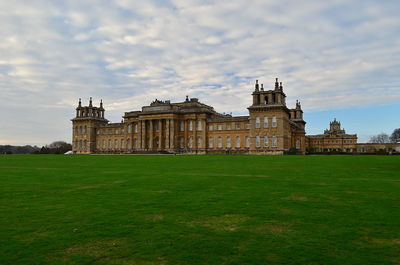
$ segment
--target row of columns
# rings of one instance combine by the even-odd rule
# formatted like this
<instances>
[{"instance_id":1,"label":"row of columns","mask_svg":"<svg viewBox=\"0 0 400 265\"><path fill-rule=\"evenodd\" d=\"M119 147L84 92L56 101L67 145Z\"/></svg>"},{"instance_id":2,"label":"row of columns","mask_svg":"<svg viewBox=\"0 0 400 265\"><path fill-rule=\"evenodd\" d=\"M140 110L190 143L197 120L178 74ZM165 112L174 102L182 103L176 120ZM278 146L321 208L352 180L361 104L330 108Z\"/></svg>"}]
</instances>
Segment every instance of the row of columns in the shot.
<instances>
[{"instance_id":1,"label":"row of columns","mask_svg":"<svg viewBox=\"0 0 400 265\"><path fill-rule=\"evenodd\" d=\"M178 120L172 119L160 119L156 120L140 120L138 123L138 140L139 144L138 148L142 150L155 149L169 149L171 150L180 147L177 137L177 133L180 128L180 124L177 124ZM197 137L200 136L202 137L202 144L205 149L206 145L206 123L204 119L201 120L202 127L202 131L197 131L198 120L193 119L193 127L191 132L193 137L193 148L197 148L198 144L197 141ZM184 133L184 148L187 148L187 143L189 135L189 120L185 120ZM158 131L155 130L155 122L159 123ZM155 142L156 137L158 137L158 143Z\"/></svg>"}]
</instances>

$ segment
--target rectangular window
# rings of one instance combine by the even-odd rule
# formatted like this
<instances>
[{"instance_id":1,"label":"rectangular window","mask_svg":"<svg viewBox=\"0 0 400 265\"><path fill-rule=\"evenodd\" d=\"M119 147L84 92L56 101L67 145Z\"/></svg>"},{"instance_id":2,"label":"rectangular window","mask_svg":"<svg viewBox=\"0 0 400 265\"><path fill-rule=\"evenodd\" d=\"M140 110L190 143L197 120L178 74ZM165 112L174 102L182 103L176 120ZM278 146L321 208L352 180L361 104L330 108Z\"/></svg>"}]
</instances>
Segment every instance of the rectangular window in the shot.
<instances>
[{"instance_id":1,"label":"rectangular window","mask_svg":"<svg viewBox=\"0 0 400 265\"><path fill-rule=\"evenodd\" d=\"M222 130L222 124L218 124L218 130Z\"/></svg>"},{"instance_id":2,"label":"rectangular window","mask_svg":"<svg viewBox=\"0 0 400 265\"><path fill-rule=\"evenodd\" d=\"M220 136L218 136L217 141L218 148L222 148L222 137Z\"/></svg>"},{"instance_id":3,"label":"rectangular window","mask_svg":"<svg viewBox=\"0 0 400 265\"><path fill-rule=\"evenodd\" d=\"M236 125L236 129L239 130L241 129L241 127L240 123L237 123Z\"/></svg>"},{"instance_id":4,"label":"rectangular window","mask_svg":"<svg viewBox=\"0 0 400 265\"><path fill-rule=\"evenodd\" d=\"M268 145L268 137L266 134L264 137L264 146L267 147L268 147L269 143Z\"/></svg>"},{"instance_id":5,"label":"rectangular window","mask_svg":"<svg viewBox=\"0 0 400 265\"><path fill-rule=\"evenodd\" d=\"M160 126L159 123L161 121L156 120L155 123L155 131L159 131Z\"/></svg>"},{"instance_id":6,"label":"rectangular window","mask_svg":"<svg viewBox=\"0 0 400 265\"><path fill-rule=\"evenodd\" d=\"M213 137L209 137L209 148L213 148L214 146L214 138Z\"/></svg>"},{"instance_id":7,"label":"rectangular window","mask_svg":"<svg viewBox=\"0 0 400 265\"><path fill-rule=\"evenodd\" d=\"M200 131L202 130L202 121L200 120L198 120L197 125L197 130Z\"/></svg>"},{"instance_id":8,"label":"rectangular window","mask_svg":"<svg viewBox=\"0 0 400 265\"><path fill-rule=\"evenodd\" d=\"M185 123L186 122L182 121L180 123L180 131L183 132L184 131Z\"/></svg>"},{"instance_id":9,"label":"rectangular window","mask_svg":"<svg viewBox=\"0 0 400 265\"><path fill-rule=\"evenodd\" d=\"M256 138L256 147L260 147L261 145L260 138L261 137L257 135Z\"/></svg>"},{"instance_id":10,"label":"rectangular window","mask_svg":"<svg viewBox=\"0 0 400 265\"><path fill-rule=\"evenodd\" d=\"M272 127L275 128L277 127L277 120L276 116L273 116L272 119Z\"/></svg>"},{"instance_id":11,"label":"rectangular window","mask_svg":"<svg viewBox=\"0 0 400 265\"><path fill-rule=\"evenodd\" d=\"M179 139L179 146L180 148L184 148L184 139L185 138L181 137Z\"/></svg>"},{"instance_id":12,"label":"rectangular window","mask_svg":"<svg viewBox=\"0 0 400 265\"><path fill-rule=\"evenodd\" d=\"M138 124L135 124L134 127L134 132L137 133L138 131Z\"/></svg>"},{"instance_id":13,"label":"rectangular window","mask_svg":"<svg viewBox=\"0 0 400 265\"><path fill-rule=\"evenodd\" d=\"M264 117L264 128L268 128L268 117Z\"/></svg>"},{"instance_id":14,"label":"rectangular window","mask_svg":"<svg viewBox=\"0 0 400 265\"><path fill-rule=\"evenodd\" d=\"M246 148L249 148L250 146L250 137L248 136L246 136Z\"/></svg>"},{"instance_id":15,"label":"rectangular window","mask_svg":"<svg viewBox=\"0 0 400 265\"><path fill-rule=\"evenodd\" d=\"M189 123L189 131L193 131L193 120L190 120Z\"/></svg>"},{"instance_id":16,"label":"rectangular window","mask_svg":"<svg viewBox=\"0 0 400 265\"><path fill-rule=\"evenodd\" d=\"M235 144L236 148L240 148L240 136L236 136L235 140Z\"/></svg>"},{"instance_id":17,"label":"rectangular window","mask_svg":"<svg viewBox=\"0 0 400 265\"><path fill-rule=\"evenodd\" d=\"M132 133L132 126L130 123L128 126L128 133Z\"/></svg>"},{"instance_id":18,"label":"rectangular window","mask_svg":"<svg viewBox=\"0 0 400 265\"><path fill-rule=\"evenodd\" d=\"M189 140L188 146L189 148L193 148L193 138L191 135L188 140Z\"/></svg>"},{"instance_id":19,"label":"rectangular window","mask_svg":"<svg viewBox=\"0 0 400 265\"><path fill-rule=\"evenodd\" d=\"M202 148L202 138L203 137L199 136L197 138L197 148L200 149Z\"/></svg>"},{"instance_id":20,"label":"rectangular window","mask_svg":"<svg viewBox=\"0 0 400 265\"><path fill-rule=\"evenodd\" d=\"M256 117L255 126L255 128L260 128L260 117Z\"/></svg>"},{"instance_id":21,"label":"rectangular window","mask_svg":"<svg viewBox=\"0 0 400 265\"><path fill-rule=\"evenodd\" d=\"M272 145L273 147L277 147L277 137L276 136L272 136Z\"/></svg>"},{"instance_id":22,"label":"rectangular window","mask_svg":"<svg viewBox=\"0 0 400 265\"><path fill-rule=\"evenodd\" d=\"M232 137L228 136L226 138L226 148L231 148L231 138Z\"/></svg>"},{"instance_id":23,"label":"rectangular window","mask_svg":"<svg viewBox=\"0 0 400 265\"><path fill-rule=\"evenodd\" d=\"M227 125L226 129L229 130L231 130L231 124L227 124Z\"/></svg>"},{"instance_id":24,"label":"rectangular window","mask_svg":"<svg viewBox=\"0 0 400 265\"><path fill-rule=\"evenodd\" d=\"M209 131L213 131L214 127L213 124L210 124L209 127Z\"/></svg>"}]
</instances>

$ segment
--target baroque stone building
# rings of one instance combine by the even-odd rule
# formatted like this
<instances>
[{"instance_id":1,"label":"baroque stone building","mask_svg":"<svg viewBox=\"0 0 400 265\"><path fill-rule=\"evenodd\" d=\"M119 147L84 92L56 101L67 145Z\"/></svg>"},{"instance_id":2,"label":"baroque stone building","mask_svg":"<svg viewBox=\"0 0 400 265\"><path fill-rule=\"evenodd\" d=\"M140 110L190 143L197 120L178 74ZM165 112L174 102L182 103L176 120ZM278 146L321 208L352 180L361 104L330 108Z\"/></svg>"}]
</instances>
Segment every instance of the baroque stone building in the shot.
<instances>
[{"instance_id":1,"label":"baroque stone building","mask_svg":"<svg viewBox=\"0 0 400 265\"><path fill-rule=\"evenodd\" d=\"M257 80L252 95L253 103L248 108L249 116L234 116L216 112L213 107L202 103L196 98L187 98L182 102L172 103L168 101L155 100L148 106L143 106L141 110L125 112L121 123L110 123L104 116L105 111L101 101L99 107L93 106L91 97L88 106L82 106L81 99L76 110L76 116L72 119L73 133L73 152L79 154L102 153L193 153L197 154L216 153L261 154L282 154L296 148L298 153L304 154L306 146L305 127L306 123L303 119L303 112L299 101L294 108L290 110L286 105L286 98L282 84L276 79L274 89L264 90L263 84L259 85Z\"/></svg>"},{"instance_id":2,"label":"baroque stone building","mask_svg":"<svg viewBox=\"0 0 400 265\"><path fill-rule=\"evenodd\" d=\"M326 152L357 152L357 134L346 134L345 130L341 128L341 124L335 118L334 121L330 122L330 129L325 130L323 134L315 135L307 135L307 140L306 144L308 148L312 149L312 151L317 153Z\"/></svg>"}]
</instances>

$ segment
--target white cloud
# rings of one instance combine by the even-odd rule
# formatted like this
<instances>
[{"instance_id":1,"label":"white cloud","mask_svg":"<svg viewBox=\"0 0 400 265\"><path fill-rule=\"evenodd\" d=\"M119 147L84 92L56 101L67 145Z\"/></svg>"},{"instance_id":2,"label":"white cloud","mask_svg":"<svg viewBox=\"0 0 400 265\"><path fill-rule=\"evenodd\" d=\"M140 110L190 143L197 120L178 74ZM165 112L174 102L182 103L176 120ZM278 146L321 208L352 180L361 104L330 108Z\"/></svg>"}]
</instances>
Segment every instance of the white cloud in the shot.
<instances>
[{"instance_id":1,"label":"white cloud","mask_svg":"<svg viewBox=\"0 0 400 265\"><path fill-rule=\"evenodd\" d=\"M103 98L108 104L108 117L119 120L123 112L139 108L156 97L162 99L181 100L187 94L215 107L219 111L246 114L246 108L250 103L254 80L259 78L266 88L271 88L276 76L284 82L289 104L300 98L305 111L319 110L395 102L400 101L400 66L399 7L396 1L339 1L327 2L314 0L300 2L291 0L283 1L245 0L217 1L178 0L168 1L137 1L119 0L111 2L86 1L82 2L70 1L56 2L43 0L34 2L20 0L0 2L1 17L0 70L0 108L13 108L13 119L10 124L16 127L31 123L34 119L27 121L24 116L26 112L51 106L61 106L71 110L58 119L68 121L78 98ZM20 98L29 100L29 110L21 110ZM49 121L47 131L39 134L46 136L53 134ZM45 110L40 118L46 121L50 119ZM68 125L63 136L69 137Z\"/></svg>"}]
</instances>

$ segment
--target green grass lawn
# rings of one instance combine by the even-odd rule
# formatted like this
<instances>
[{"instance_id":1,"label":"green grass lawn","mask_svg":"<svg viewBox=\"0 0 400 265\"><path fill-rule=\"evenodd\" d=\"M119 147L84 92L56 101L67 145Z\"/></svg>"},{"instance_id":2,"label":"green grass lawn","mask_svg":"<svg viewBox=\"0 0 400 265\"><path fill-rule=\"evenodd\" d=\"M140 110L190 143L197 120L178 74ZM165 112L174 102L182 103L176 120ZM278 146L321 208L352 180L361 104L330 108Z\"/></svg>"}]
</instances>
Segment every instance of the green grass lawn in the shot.
<instances>
[{"instance_id":1,"label":"green grass lawn","mask_svg":"<svg viewBox=\"0 0 400 265\"><path fill-rule=\"evenodd\" d=\"M2 155L0 159L0 264L239 264L400 264L400 156L188 156L70 155Z\"/></svg>"}]
</instances>

